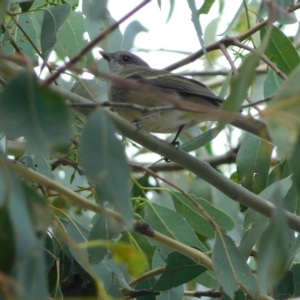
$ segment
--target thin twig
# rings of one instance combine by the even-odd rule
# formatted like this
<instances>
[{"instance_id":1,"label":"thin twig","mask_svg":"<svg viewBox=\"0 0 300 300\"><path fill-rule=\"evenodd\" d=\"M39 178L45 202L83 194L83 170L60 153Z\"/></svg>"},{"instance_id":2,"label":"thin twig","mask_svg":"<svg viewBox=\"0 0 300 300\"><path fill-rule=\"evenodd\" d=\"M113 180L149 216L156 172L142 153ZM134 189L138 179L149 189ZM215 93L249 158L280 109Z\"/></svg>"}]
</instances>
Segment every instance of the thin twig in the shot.
<instances>
[{"instance_id":1,"label":"thin twig","mask_svg":"<svg viewBox=\"0 0 300 300\"><path fill-rule=\"evenodd\" d=\"M127 19L134 14L144 6L150 2L152 0L144 0L144 1L120 19L120 20L109 27L103 32L96 37L96 38L92 40L77 54L67 62L67 63L57 70L57 72L55 73L46 80L45 79L44 85L48 85L56 80L63 73L74 65L88 52L94 47L102 40L105 38L112 32L119 27L119 25L125 21Z\"/></svg>"},{"instance_id":2,"label":"thin twig","mask_svg":"<svg viewBox=\"0 0 300 300\"><path fill-rule=\"evenodd\" d=\"M253 34L255 33L268 24L268 20L266 20L261 22L247 31L240 35L236 37L226 37L206 47L206 53L216 50L220 49L220 44L222 43L226 45L227 47L233 45L234 45L235 41L234 40L236 39L241 42L248 38ZM201 50L200 50L185 58L165 68L164 69L168 71L171 71L178 68L188 64L194 61L204 55L204 52L202 48ZM300 3L297 3L294 7L288 10L288 12L292 12L300 8Z\"/></svg>"}]
</instances>

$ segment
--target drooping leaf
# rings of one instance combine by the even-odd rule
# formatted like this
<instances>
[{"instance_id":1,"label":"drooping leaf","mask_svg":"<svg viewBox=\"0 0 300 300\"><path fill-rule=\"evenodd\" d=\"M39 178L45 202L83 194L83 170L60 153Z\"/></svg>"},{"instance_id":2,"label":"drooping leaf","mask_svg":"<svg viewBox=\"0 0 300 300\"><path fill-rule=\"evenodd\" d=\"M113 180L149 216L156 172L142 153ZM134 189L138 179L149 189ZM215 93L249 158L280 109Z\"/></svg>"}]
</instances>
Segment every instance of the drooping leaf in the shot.
<instances>
[{"instance_id":1,"label":"drooping leaf","mask_svg":"<svg viewBox=\"0 0 300 300\"><path fill-rule=\"evenodd\" d=\"M234 292L238 290L241 284L250 296L256 299L260 293L257 281L245 259L233 242L228 236L224 235L221 237L217 234L215 244L213 250L213 261L215 272L219 282L222 287L224 292L232 299L234 298Z\"/></svg>"},{"instance_id":2,"label":"drooping leaf","mask_svg":"<svg viewBox=\"0 0 300 300\"><path fill-rule=\"evenodd\" d=\"M82 14L72 10L69 16L60 29L57 34L57 40L55 44L54 49L58 55L63 61L67 57L73 57L87 44L87 40L84 39L84 35L85 31L84 26L84 18ZM91 63L95 59L90 52L85 54L78 63L79 66L84 66Z\"/></svg>"},{"instance_id":3,"label":"drooping leaf","mask_svg":"<svg viewBox=\"0 0 300 300\"><path fill-rule=\"evenodd\" d=\"M299 77L300 71L300 66L297 66L289 77L284 83L271 102L263 112L263 116L267 124L269 133L273 142L278 148L278 152L281 157L286 158L290 157L297 142L300 129L300 123L299 119L300 109L299 103L300 99L299 95L300 93Z\"/></svg>"},{"instance_id":4,"label":"drooping leaf","mask_svg":"<svg viewBox=\"0 0 300 300\"><path fill-rule=\"evenodd\" d=\"M92 13L93 11L93 2L89 1L83 1L82 12L85 16L85 28L89 35L90 39L93 39L103 32L103 31L108 28L113 24L117 22L112 18L108 10L103 11L100 13L101 17L94 18ZM120 29L117 29L103 39L99 44L100 47L106 51L110 52L114 52L122 50L122 39L123 41L122 35ZM97 5L97 1L95 1L95 5Z\"/></svg>"},{"instance_id":5,"label":"drooping leaf","mask_svg":"<svg viewBox=\"0 0 300 300\"><path fill-rule=\"evenodd\" d=\"M240 107L246 96L249 88L252 82L255 75L255 71L257 66L259 62L260 56L256 53L252 53L247 56L238 71L238 75L233 77L230 84L231 90L230 94L226 101L222 105L222 110L237 113L240 111ZM218 130L222 130L226 124L230 122L231 120L227 118L220 118L218 126Z\"/></svg>"},{"instance_id":6,"label":"drooping leaf","mask_svg":"<svg viewBox=\"0 0 300 300\"><path fill-rule=\"evenodd\" d=\"M129 168L126 159L123 145L116 135L116 130L114 125L104 112L100 110L96 110L89 117L83 131L81 141L80 150L83 167L89 179L93 182L100 202L103 204L107 201L113 205L115 210L121 214L125 223L130 227L132 224L132 217L131 204L129 198L130 194L129 181Z\"/></svg>"},{"instance_id":7,"label":"drooping leaf","mask_svg":"<svg viewBox=\"0 0 300 300\"><path fill-rule=\"evenodd\" d=\"M117 237L120 233L121 229L119 226L110 226L110 225L108 221L105 217L106 216L98 216L96 221L91 230L89 237L89 241L97 240L101 240L110 241ZM100 263L100 262L108 252L107 247L96 247L88 248L89 258L90 263L92 264L96 264Z\"/></svg>"},{"instance_id":8,"label":"drooping leaf","mask_svg":"<svg viewBox=\"0 0 300 300\"><path fill-rule=\"evenodd\" d=\"M44 16L41 31L41 42L42 56L45 62L47 61L52 50L53 49L57 39L57 34L62 25L66 21L69 16L71 12L71 6L68 4L62 4L64 5L53 6L49 8L44 8Z\"/></svg>"},{"instance_id":9,"label":"drooping leaf","mask_svg":"<svg viewBox=\"0 0 300 300\"><path fill-rule=\"evenodd\" d=\"M258 19L260 19L266 16L268 16L272 21L272 23L276 21L277 21L282 24L291 24L296 22L294 13L288 14L288 9L292 4L294 2L282 0L275 0L273 5L271 6L268 5L264 2L262 2L259 11L258 15Z\"/></svg>"},{"instance_id":10,"label":"drooping leaf","mask_svg":"<svg viewBox=\"0 0 300 300\"><path fill-rule=\"evenodd\" d=\"M237 155L236 161L237 165L237 170L239 181L242 185L244 187L256 194L260 193L266 186L269 171L271 164L271 155L273 150L273 146L269 143L264 141L257 137L247 133L245 134Z\"/></svg>"},{"instance_id":11,"label":"drooping leaf","mask_svg":"<svg viewBox=\"0 0 300 300\"><path fill-rule=\"evenodd\" d=\"M284 81L282 78L277 75L274 71L270 71L267 76L264 82L264 96L265 98L273 96L280 88Z\"/></svg>"},{"instance_id":12,"label":"drooping leaf","mask_svg":"<svg viewBox=\"0 0 300 300\"><path fill-rule=\"evenodd\" d=\"M216 0L205 0L201 7L198 11L199 16L201 14L208 14L211 8L215 1Z\"/></svg>"},{"instance_id":13,"label":"drooping leaf","mask_svg":"<svg viewBox=\"0 0 300 300\"><path fill-rule=\"evenodd\" d=\"M261 236L267 225L269 220L267 217L260 214L252 209L248 209L245 215L244 228L244 233L241 240L239 247L240 250L246 259L250 254L251 250L257 242ZM271 203L275 203L276 198L278 189L280 189L283 197L286 195L291 187L292 183L290 178L277 181L270 185L266 188L259 194L262 198L267 200L271 202Z\"/></svg>"},{"instance_id":14,"label":"drooping leaf","mask_svg":"<svg viewBox=\"0 0 300 300\"><path fill-rule=\"evenodd\" d=\"M277 185L276 193L274 193L274 204L277 206L268 226L259 239L257 249L258 249L257 268L257 276L261 292L266 295L279 281L284 275L288 267L289 262L289 258L287 254L289 245L288 240L288 226L285 213L283 209L283 205L282 200L285 195L285 191L281 189L280 185Z\"/></svg>"},{"instance_id":15,"label":"drooping leaf","mask_svg":"<svg viewBox=\"0 0 300 300\"><path fill-rule=\"evenodd\" d=\"M37 151L41 155L56 145L61 144L65 144L71 138L71 118L63 99L55 93L44 87L40 86L34 73L27 71L23 71L15 78L10 82L4 91L0 100L0 126L3 131L12 138L25 137L28 143L28 147L33 153Z\"/></svg>"},{"instance_id":16,"label":"drooping leaf","mask_svg":"<svg viewBox=\"0 0 300 300\"><path fill-rule=\"evenodd\" d=\"M207 56L206 45L205 47L203 36L203 32L201 24L199 19L198 12L196 7L195 0L187 0L189 7L190 8L192 17L191 18L194 25L194 27L196 31L200 45L203 50L205 55Z\"/></svg>"}]
</instances>

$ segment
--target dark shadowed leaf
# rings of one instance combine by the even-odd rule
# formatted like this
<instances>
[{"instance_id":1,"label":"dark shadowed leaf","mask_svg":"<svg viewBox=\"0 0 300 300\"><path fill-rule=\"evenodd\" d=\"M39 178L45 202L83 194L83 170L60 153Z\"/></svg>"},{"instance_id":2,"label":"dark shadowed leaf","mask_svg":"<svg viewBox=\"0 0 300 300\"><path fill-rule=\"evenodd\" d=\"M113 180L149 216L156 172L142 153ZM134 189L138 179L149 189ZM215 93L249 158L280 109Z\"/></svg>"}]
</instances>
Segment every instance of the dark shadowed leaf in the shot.
<instances>
[{"instance_id":1,"label":"dark shadowed leaf","mask_svg":"<svg viewBox=\"0 0 300 300\"><path fill-rule=\"evenodd\" d=\"M167 256L167 263L165 271L159 278L155 285L154 284L153 290L163 291L166 290L171 289L178 286L188 282L195 278L208 269L196 263L188 257L180 253L176 252L173 252Z\"/></svg>"},{"instance_id":2,"label":"dark shadowed leaf","mask_svg":"<svg viewBox=\"0 0 300 300\"><path fill-rule=\"evenodd\" d=\"M293 274L294 293L293 297L299 297L300 295L300 264L298 263L292 266L291 270Z\"/></svg>"},{"instance_id":3,"label":"dark shadowed leaf","mask_svg":"<svg viewBox=\"0 0 300 300\"><path fill-rule=\"evenodd\" d=\"M0 127L7 135L13 138L21 137L25 137L32 152L44 153L54 146L60 143L66 144L71 136L71 126L70 128L71 119L70 114L62 98L48 89L39 85L35 75L31 72L24 71L11 81L5 90L0 100Z\"/></svg>"},{"instance_id":4,"label":"dark shadowed leaf","mask_svg":"<svg viewBox=\"0 0 300 300\"><path fill-rule=\"evenodd\" d=\"M282 300L292 298L294 294L294 279L292 271L288 271L285 275L284 277L279 283L276 288L276 299Z\"/></svg>"}]
</instances>

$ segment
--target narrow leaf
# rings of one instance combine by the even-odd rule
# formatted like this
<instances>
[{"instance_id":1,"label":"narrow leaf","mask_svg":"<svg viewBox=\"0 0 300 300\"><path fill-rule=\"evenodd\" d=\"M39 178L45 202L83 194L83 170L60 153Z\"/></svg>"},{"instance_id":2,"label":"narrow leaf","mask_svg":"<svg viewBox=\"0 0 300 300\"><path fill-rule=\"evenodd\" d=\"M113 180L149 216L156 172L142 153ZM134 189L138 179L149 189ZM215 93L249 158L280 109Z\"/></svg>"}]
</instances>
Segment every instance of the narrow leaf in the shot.
<instances>
[{"instance_id":1,"label":"narrow leaf","mask_svg":"<svg viewBox=\"0 0 300 300\"><path fill-rule=\"evenodd\" d=\"M259 294L260 294L258 284L255 277L246 262L244 258L237 248L232 240L226 235L222 235L222 239L219 235L217 235L215 244L213 250L213 261L215 272L219 282L222 287L224 292L232 299L234 298L234 292L238 290L241 284L253 299L257 299Z\"/></svg>"},{"instance_id":2,"label":"narrow leaf","mask_svg":"<svg viewBox=\"0 0 300 300\"><path fill-rule=\"evenodd\" d=\"M271 61L275 63L278 68L288 76L295 68L300 63L300 59L299 55L292 42L277 26L273 26L269 38L269 42L267 47L264 53ZM260 31L262 41L267 35L267 29L263 27Z\"/></svg>"},{"instance_id":3,"label":"narrow leaf","mask_svg":"<svg viewBox=\"0 0 300 300\"><path fill-rule=\"evenodd\" d=\"M3 131L12 138L25 137L28 143L28 147L33 153L36 151L41 155L58 144L64 144L71 138L71 118L63 99L59 96L45 87L40 86L34 73L27 71L23 71L9 83L0 100L0 126Z\"/></svg>"},{"instance_id":4,"label":"narrow leaf","mask_svg":"<svg viewBox=\"0 0 300 300\"><path fill-rule=\"evenodd\" d=\"M177 252L172 252L167 259L167 263L165 271L160 277L152 289L155 290L162 291L174 288L190 281L198 276L207 270L206 268L196 263L191 259Z\"/></svg>"},{"instance_id":5,"label":"narrow leaf","mask_svg":"<svg viewBox=\"0 0 300 300\"><path fill-rule=\"evenodd\" d=\"M132 215L131 204L129 198L130 194L129 181L129 168L126 159L124 148L121 142L116 136L116 129L114 125L104 112L100 110L95 110L88 119L82 134L80 149L82 165L88 177L95 186L99 200L102 204L107 201L113 205L116 211L120 213L128 226L132 225Z\"/></svg>"},{"instance_id":6,"label":"narrow leaf","mask_svg":"<svg viewBox=\"0 0 300 300\"><path fill-rule=\"evenodd\" d=\"M236 158L238 178L242 185L242 186L256 194L260 193L266 186L269 171L271 163L271 155L273 150L273 146L269 143L268 143L257 137L247 133L245 134Z\"/></svg>"},{"instance_id":7,"label":"narrow leaf","mask_svg":"<svg viewBox=\"0 0 300 300\"><path fill-rule=\"evenodd\" d=\"M201 249L202 251L206 251L206 248L199 240L193 230L182 216L170 209L160 205L152 203L152 204L147 206L146 209L145 221L150 224L153 229L158 231L161 233L166 235L187 245L194 246Z\"/></svg>"},{"instance_id":8,"label":"narrow leaf","mask_svg":"<svg viewBox=\"0 0 300 300\"><path fill-rule=\"evenodd\" d=\"M47 61L52 50L56 42L56 36L59 30L63 24L69 16L71 12L71 6L67 4L62 4L64 5L53 6L44 10L44 15L41 32L41 42L42 56L45 61Z\"/></svg>"}]
</instances>

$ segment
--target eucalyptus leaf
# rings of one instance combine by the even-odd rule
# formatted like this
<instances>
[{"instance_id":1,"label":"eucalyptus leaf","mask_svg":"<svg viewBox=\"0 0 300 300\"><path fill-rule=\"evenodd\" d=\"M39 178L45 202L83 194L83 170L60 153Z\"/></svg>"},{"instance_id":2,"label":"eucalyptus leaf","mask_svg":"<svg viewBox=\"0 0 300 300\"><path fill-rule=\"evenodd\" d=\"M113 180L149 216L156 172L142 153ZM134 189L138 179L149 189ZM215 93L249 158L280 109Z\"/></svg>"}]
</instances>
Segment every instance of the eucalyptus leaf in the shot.
<instances>
[{"instance_id":1,"label":"eucalyptus leaf","mask_svg":"<svg viewBox=\"0 0 300 300\"><path fill-rule=\"evenodd\" d=\"M63 99L55 93L45 87L40 86L34 73L30 71L21 71L8 85L4 91L0 100L0 127L5 133L13 138L21 137L25 137L28 143L28 147L33 153L37 152L41 155L45 153L58 144L65 144L71 138L71 117L69 112Z\"/></svg>"},{"instance_id":2,"label":"eucalyptus leaf","mask_svg":"<svg viewBox=\"0 0 300 300\"><path fill-rule=\"evenodd\" d=\"M131 204L129 198L130 194L129 179L129 168L126 159L123 145L116 135L116 128L104 111L99 110L95 110L89 117L83 130L81 141L80 150L82 165L88 177L93 183L97 192L98 198L102 205L107 201L114 206L114 209L120 213L125 223L130 227L132 226L132 213Z\"/></svg>"}]
</instances>

